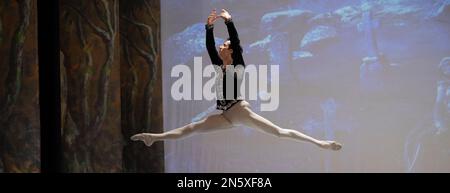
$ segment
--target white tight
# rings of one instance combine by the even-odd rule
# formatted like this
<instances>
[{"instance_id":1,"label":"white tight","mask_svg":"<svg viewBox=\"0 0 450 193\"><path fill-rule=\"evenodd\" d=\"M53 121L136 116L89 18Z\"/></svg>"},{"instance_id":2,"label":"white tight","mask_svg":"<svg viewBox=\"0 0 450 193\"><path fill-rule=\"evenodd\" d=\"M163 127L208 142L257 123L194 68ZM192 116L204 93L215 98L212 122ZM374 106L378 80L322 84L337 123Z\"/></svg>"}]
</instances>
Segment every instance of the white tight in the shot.
<instances>
[{"instance_id":1,"label":"white tight","mask_svg":"<svg viewBox=\"0 0 450 193\"><path fill-rule=\"evenodd\" d=\"M279 137L287 138L297 140L310 142L317 145L322 146L324 141L318 140L304 134L295 130L281 128L270 121L252 111L248 102L244 101L240 101L228 110L220 114L211 115L200 121L191 123L176 129L166 132L158 134L151 134L153 138L152 142L160 141L168 139L176 139L188 136L194 133L198 133L215 131L230 128L234 126L244 125L248 127L254 128L266 133Z\"/></svg>"}]
</instances>

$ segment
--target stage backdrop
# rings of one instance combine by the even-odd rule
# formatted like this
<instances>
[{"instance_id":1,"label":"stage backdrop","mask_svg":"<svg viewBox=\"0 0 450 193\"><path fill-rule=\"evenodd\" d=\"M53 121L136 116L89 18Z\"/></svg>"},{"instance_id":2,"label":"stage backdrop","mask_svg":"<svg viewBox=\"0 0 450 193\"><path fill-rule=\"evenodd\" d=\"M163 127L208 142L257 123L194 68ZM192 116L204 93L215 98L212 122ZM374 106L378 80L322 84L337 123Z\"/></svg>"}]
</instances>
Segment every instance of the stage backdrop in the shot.
<instances>
[{"instance_id":1,"label":"stage backdrop","mask_svg":"<svg viewBox=\"0 0 450 193\"><path fill-rule=\"evenodd\" d=\"M253 110L284 128L294 129L317 138L340 141L343 145L342 150L337 152L319 149L314 145L282 139L267 135L250 128L242 127L189 137L181 140L165 142L165 168L167 172L450 172L450 133L449 129L450 105L450 63L450 23L450 1L438 0L376 0L372 1L358 0L327 1L323 0L285 1L257 0L212 0L166 0L161 2L162 42L162 62L164 129L168 131L188 123L215 105L215 100L177 101L171 97L171 85L179 79L170 76L172 68L179 64L188 65L193 72L194 56L202 57L202 67L210 65L210 60L206 52L204 23L212 8L229 10L239 33L244 52L244 59L248 65L280 65L280 104L278 110L261 112L259 100L250 100ZM223 20L218 20L215 25L216 44L221 44L228 36ZM210 79L206 77L204 83Z\"/></svg>"},{"instance_id":2,"label":"stage backdrop","mask_svg":"<svg viewBox=\"0 0 450 193\"><path fill-rule=\"evenodd\" d=\"M164 172L163 144L156 144L150 148L141 143L131 141L130 137L136 133L147 132L162 133L161 71L160 62L160 7L159 0L135 0L131 1L123 0L61 0L60 7L61 108L63 155L63 172Z\"/></svg>"},{"instance_id":3,"label":"stage backdrop","mask_svg":"<svg viewBox=\"0 0 450 193\"><path fill-rule=\"evenodd\" d=\"M38 56L37 17L37 0L23 0L19 1L3 0L0 3L0 107L0 173L5 172L40 172L40 155L39 86Z\"/></svg>"}]
</instances>

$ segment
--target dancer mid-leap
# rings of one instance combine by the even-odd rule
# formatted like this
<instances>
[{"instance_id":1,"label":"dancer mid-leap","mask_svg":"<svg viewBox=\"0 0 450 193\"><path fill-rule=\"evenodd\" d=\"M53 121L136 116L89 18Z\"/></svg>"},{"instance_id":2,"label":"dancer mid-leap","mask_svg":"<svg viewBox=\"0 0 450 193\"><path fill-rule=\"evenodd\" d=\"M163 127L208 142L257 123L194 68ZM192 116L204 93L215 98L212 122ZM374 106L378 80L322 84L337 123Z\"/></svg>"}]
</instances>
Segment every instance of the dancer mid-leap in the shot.
<instances>
[{"instance_id":1,"label":"dancer mid-leap","mask_svg":"<svg viewBox=\"0 0 450 193\"><path fill-rule=\"evenodd\" d=\"M295 130L281 128L270 121L257 114L251 110L249 103L241 98L237 91L240 85L237 85L238 79L242 79L243 73L233 73L234 77L234 97L224 99L221 97L217 99L217 109L222 110L221 114L210 115L202 120L188 124L179 128L163 133L142 133L132 136L131 139L135 141L143 141L147 146L151 146L154 142L169 139L178 139L196 133L208 132L231 128L235 126L242 125L253 128L278 137L287 138L302 141L310 142L322 148L334 150L340 150L342 145L334 141L319 140ZM213 10L208 17L206 27L206 46L213 65L222 69L224 73L218 73L219 80L215 83L223 83L218 85L218 96L227 96L226 92L226 72L228 67L236 67L240 65L245 68L239 37L230 15L226 10L222 9L220 15L216 15L216 10ZM213 32L214 22L219 18L224 19L229 35L229 39L219 46L219 52L216 51Z\"/></svg>"}]
</instances>

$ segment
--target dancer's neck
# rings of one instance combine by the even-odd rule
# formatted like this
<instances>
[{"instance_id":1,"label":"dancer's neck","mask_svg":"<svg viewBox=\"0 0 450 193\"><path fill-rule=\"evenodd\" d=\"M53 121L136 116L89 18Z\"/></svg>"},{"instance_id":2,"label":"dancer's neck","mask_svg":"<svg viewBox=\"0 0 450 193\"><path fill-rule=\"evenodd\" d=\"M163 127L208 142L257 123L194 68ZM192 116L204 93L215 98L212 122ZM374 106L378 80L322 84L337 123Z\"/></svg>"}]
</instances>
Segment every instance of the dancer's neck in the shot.
<instances>
[{"instance_id":1,"label":"dancer's neck","mask_svg":"<svg viewBox=\"0 0 450 193\"><path fill-rule=\"evenodd\" d=\"M223 60L223 63L224 67L228 65L231 65L233 61L231 58L229 59L227 59Z\"/></svg>"}]
</instances>

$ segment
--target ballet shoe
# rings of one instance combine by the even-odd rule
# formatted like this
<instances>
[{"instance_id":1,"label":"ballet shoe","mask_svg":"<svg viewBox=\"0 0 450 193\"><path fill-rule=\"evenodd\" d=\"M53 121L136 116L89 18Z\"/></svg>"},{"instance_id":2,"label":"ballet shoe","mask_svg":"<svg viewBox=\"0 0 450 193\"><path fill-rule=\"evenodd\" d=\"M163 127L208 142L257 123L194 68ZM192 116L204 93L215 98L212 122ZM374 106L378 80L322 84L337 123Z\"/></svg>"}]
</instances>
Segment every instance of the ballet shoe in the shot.
<instances>
[{"instance_id":1,"label":"ballet shoe","mask_svg":"<svg viewBox=\"0 0 450 193\"><path fill-rule=\"evenodd\" d=\"M130 137L131 140L136 141L143 141L146 146L151 146L154 142L154 138L151 134L141 133L142 134L138 134L131 136L133 137Z\"/></svg>"},{"instance_id":2,"label":"ballet shoe","mask_svg":"<svg viewBox=\"0 0 450 193\"><path fill-rule=\"evenodd\" d=\"M334 141L323 141L321 145L320 145L322 148L329 149L336 151L341 149L342 148L342 144L339 143Z\"/></svg>"}]
</instances>

